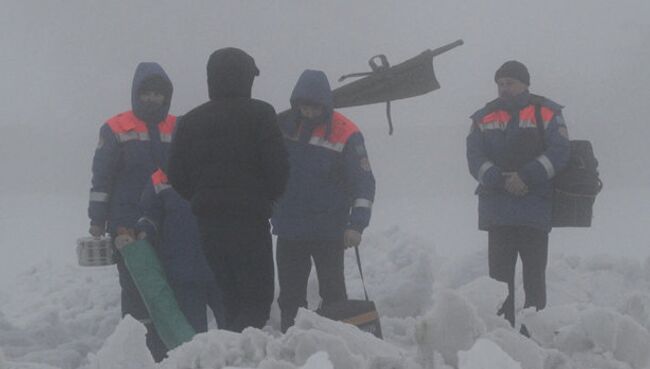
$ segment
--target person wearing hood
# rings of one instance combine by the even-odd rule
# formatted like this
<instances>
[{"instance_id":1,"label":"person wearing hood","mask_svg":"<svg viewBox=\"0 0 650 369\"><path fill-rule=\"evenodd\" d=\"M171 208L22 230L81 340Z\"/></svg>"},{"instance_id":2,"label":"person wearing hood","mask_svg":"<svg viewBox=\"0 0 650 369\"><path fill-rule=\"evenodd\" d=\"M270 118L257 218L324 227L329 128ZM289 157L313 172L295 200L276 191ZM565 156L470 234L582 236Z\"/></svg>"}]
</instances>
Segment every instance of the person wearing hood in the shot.
<instances>
[{"instance_id":1,"label":"person wearing hood","mask_svg":"<svg viewBox=\"0 0 650 369\"><path fill-rule=\"evenodd\" d=\"M466 142L469 171L479 184L476 192L479 197L479 229L488 232L488 253L489 273L492 278L507 283L509 294L499 312L514 328L515 318L514 280L517 258L521 257L523 268L523 283L525 295L524 307L533 307L540 311L546 304L545 272L548 254L548 234L551 229L551 217L553 188L552 179L568 162L570 150L567 128L562 115L562 107L549 99L529 93L530 76L526 66L520 62L512 60L503 64L495 74L499 97L472 115L472 126ZM526 334L524 326L521 333Z\"/></svg>"},{"instance_id":2,"label":"person wearing hood","mask_svg":"<svg viewBox=\"0 0 650 369\"><path fill-rule=\"evenodd\" d=\"M352 121L333 109L333 97L327 77L324 72L316 70L305 70L298 79L290 99L291 111L279 124L284 136L289 155L291 169L286 192L277 205L272 218L273 232L277 237L276 256L280 290L278 301L281 312L281 328L284 333L293 324L298 308L307 306L306 296L308 279L314 258L319 284L319 290L323 306L347 299L344 275L344 249L360 245L363 230L369 225L375 190L375 183L361 131Z\"/></svg>"},{"instance_id":3,"label":"person wearing hood","mask_svg":"<svg viewBox=\"0 0 650 369\"><path fill-rule=\"evenodd\" d=\"M189 202L182 198L169 184L163 167L153 173L141 196L140 205L142 215L136 224L137 238L146 240L155 247L156 252L164 271L166 280L173 291L180 310L197 333L206 332L208 327L207 306L211 308L218 327L224 326L221 290L215 280L213 272L209 267L201 245L200 234L195 217L192 213Z\"/></svg>"},{"instance_id":4,"label":"person wearing hood","mask_svg":"<svg viewBox=\"0 0 650 369\"><path fill-rule=\"evenodd\" d=\"M253 58L242 50L235 48L224 48L215 51L209 58L207 65L209 101L193 109L182 117L173 141L167 175L170 183L180 195L191 203L192 212L196 215L206 257L222 290L225 320L224 329L240 332L247 327L262 328L268 320L274 295L274 270L272 244L269 222L273 204L284 192L289 170L287 154L277 122L274 108L268 103L251 98L253 80L259 73Z\"/></svg>"},{"instance_id":5,"label":"person wearing hood","mask_svg":"<svg viewBox=\"0 0 650 369\"><path fill-rule=\"evenodd\" d=\"M134 75L131 92L132 109L114 116L101 126L98 144L95 151L92 166L92 183L88 212L90 223L89 233L96 238L108 233L114 241L117 235L126 234L133 235L136 223L140 215L139 202L142 193L151 176L166 160L165 156L170 144L177 117L168 114L173 90L171 82L164 70L158 63L144 62L138 65ZM121 290L121 309L123 317L128 314L144 323L148 327L147 344L156 360L162 359L166 350L151 323L148 312L120 254L115 252Z\"/></svg>"}]
</instances>

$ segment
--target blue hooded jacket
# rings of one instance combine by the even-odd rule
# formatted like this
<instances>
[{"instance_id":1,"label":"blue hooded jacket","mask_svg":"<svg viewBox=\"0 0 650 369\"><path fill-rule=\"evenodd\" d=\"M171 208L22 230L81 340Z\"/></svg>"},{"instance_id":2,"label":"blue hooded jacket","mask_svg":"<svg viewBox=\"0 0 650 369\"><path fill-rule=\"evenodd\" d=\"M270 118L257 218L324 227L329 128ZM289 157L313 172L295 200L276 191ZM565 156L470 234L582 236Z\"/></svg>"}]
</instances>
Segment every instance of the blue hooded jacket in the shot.
<instances>
[{"instance_id":1,"label":"blue hooded jacket","mask_svg":"<svg viewBox=\"0 0 650 369\"><path fill-rule=\"evenodd\" d=\"M99 141L94 154L92 169L92 184L88 212L92 225L106 225L109 233L114 234L118 227L133 228L139 216L138 204L143 190L152 173L166 162L166 157L177 118L168 114L173 89L171 82L162 67L156 63L140 63L135 71L132 88L132 110L117 115L111 118L101 127ZM165 101L159 109L153 110L142 103L138 97L141 90L151 88L165 94Z\"/></svg>"},{"instance_id":2,"label":"blue hooded jacket","mask_svg":"<svg viewBox=\"0 0 650 369\"><path fill-rule=\"evenodd\" d=\"M302 73L291 95L292 112L279 124L285 138L285 144L289 153L290 173L286 191L277 204L272 217L273 233L281 237L297 240L342 240L344 229L351 228L361 232L368 226L375 193L375 180L371 170L362 134L354 123L333 109L333 101L330 86L326 76L322 71L307 70ZM302 122L297 107L301 102L319 105L325 108L324 116L316 122Z\"/></svg>"},{"instance_id":3,"label":"blue hooded jacket","mask_svg":"<svg viewBox=\"0 0 650 369\"><path fill-rule=\"evenodd\" d=\"M158 170L153 174L142 195L140 206L142 217L138 220L137 227L138 232L143 231L147 234L148 240L155 245L168 279L178 282L208 282L215 283L213 274L209 267L202 248L199 229L196 219L192 212L190 203L181 197L171 186L162 170Z\"/></svg>"}]
</instances>

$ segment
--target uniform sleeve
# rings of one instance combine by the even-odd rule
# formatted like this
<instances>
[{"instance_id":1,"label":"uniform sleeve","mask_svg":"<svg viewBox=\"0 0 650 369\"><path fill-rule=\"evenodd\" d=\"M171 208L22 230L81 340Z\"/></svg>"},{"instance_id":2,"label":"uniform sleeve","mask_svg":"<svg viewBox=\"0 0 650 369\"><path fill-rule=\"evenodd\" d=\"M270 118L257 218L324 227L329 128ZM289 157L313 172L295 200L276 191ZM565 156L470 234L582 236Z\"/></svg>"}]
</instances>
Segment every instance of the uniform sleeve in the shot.
<instances>
[{"instance_id":1,"label":"uniform sleeve","mask_svg":"<svg viewBox=\"0 0 650 369\"><path fill-rule=\"evenodd\" d=\"M167 174L169 182L176 191L185 199L190 201L193 194L190 178L191 168L190 169L191 162L188 157L190 153L189 150L191 143L191 138L190 133L184 123L184 119L177 120L175 132L173 136L168 162L168 167Z\"/></svg>"},{"instance_id":2,"label":"uniform sleeve","mask_svg":"<svg viewBox=\"0 0 650 369\"><path fill-rule=\"evenodd\" d=\"M570 153L570 146L567 128L561 113L557 112L549 122L544 132L545 151L535 159L527 163L520 169L519 174L522 179L529 187L533 185L545 182L550 180L560 171L565 167L569 159Z\"/></svg>"},{"instance_id":3,"label":"uniform sleeve","mask_svg":"<svg viewBox=\"0 0 650 369\"><path fill-rule=\"evenodd\" d=\"M361 232L368 226L371 216L371 212L375 194L375 179L373 175L364 142L363 135L359 132L352 135L349 139L343 151L344 168L349 194L352 201L347 227Z\"/></svg>"},{"instance_id":4,"label":"uniform sleeve","mask_svg":"<svg viewBox=\"0 0 650 369\"><path fill-rule=\"evenodd\" d=\"M137 233L145 231L148 241L153 242L158 238L161 224L163 219L164 211L162 200L155 192L153 183L150 181L143 191L139 204L139 208L141 216L137 222L136 227Z\"/></svg>"},{"instance_id":5,"label":"uniform sleeve","mask_svg":"<svg viewBox=\"0 0 650 369\"><path fill-rule=\"evenodd\" d=\"M268 110L266 110L258 131L258 139L257 143L258 153L264 178L266 179L269 199L274 202L281 197L285 190L289 175L289 167L288 154L284 143L284 139L277 123L276 113L272 107L268 105Z\"/></svg>"},{"instance_id":6,"label":"uniform sleeve","mask_svg":"<svg viewBox=\"0 0 650 369\"><path fill-rule=\"evenodd\" d=\"M482 134L476 123L473 121L470 132L466 140L466 144L468 167L471 174L481 185L487 188L498 189L503 188L504 182L502 169L497 166L493 162L489 160L485 152Z\"/></svg>"},{"instance_id":7,"label":"uniform sleeve","mask_svg":"<svg viewBox=\"0 0 650 369\"><path fill-rule=\"evenodd\" d=\"M120 153L119 144L115 135L106 123L100 129L99 141L93 157L91 186L88 211L88 215L92 225L100 225L104 226L109 217L109 203L112 193L114 181L117 173L120 160Z\"/></svg>"}]
</instances>

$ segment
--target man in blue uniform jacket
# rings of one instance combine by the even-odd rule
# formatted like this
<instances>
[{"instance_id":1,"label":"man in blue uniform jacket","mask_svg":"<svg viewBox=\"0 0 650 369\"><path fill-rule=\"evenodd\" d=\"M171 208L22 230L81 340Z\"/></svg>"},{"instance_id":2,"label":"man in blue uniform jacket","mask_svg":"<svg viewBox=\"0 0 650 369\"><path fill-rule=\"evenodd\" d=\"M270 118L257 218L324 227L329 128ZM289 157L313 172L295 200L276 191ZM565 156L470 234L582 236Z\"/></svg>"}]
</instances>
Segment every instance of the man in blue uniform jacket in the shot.
<instances>
[{"instance_id":1,"label":"man in blue uniform jacket","mask_svg":"<svg viewBox=\"0 0 650 369\"><path fill-rule=\"evenodd\" d=\"M561 111L561 106L546 98L529 93L530 76L526 67L518 61L507 61L494 74L500 96L472 115L471 131L467 138L467 157L470 173L480 183L476 191L479 197L479 229L488 231L489 273L492 278L507 283L509 294L499 312L514 326L515 322L514 289L515 267L518 255L522 259L525 307L535 307L538 311L546 306L545 274L548 251L548 234L551 228L551 217L553 188L552 179L567 163L570 151L567 129Z\"/></svg>"},{"instance_id":2,"label":"man in blue uniform jacket","mask_svg":"<svg viewBox=\"0 0 650 369\"><path fill-rule=\"evenodd\" d=\"M138 65L134 75L131 93L132 110L115 115L102 125L98 144L94 154L92 169L92 183L88 212L90 223L89 233L93 236L98 237L108 232L114 240L118 234L133 234L135 225L140 215L138 206L142 192L154 171L165 163L177 117L168 114L173 90L171 82L164 70L157 63L145 62ZM162 360L166 349L158 337L136 287L120 255L116 252L121 292L121 308L123 316L128 314L147 325L147 344L156 360Z\"/></svg>"},{"instance_id":3,"label":"man in blue uniform jacket","mask_svg":"<svg viewBox=\"0 0 650 369\"><path fill-rule=\"evenodd\" d=\"M306 291L313 257L318 276L320 294L324 305L347 299L344 275L344 248L359 246L363 229L368 226L375 193L375 180L371 170L362 134L356 125L343 115L333 110L332 94L327 77L322 71L305 70L300 77L291 95L292 110L280 124L289 156L290 173L286 191L277 205L272 218L273 231L278 237L276 254L280 291L278 301L281 312L281 327L283 332L293 325L298 308L307 306Z\"/></svg>"}]
</instances>

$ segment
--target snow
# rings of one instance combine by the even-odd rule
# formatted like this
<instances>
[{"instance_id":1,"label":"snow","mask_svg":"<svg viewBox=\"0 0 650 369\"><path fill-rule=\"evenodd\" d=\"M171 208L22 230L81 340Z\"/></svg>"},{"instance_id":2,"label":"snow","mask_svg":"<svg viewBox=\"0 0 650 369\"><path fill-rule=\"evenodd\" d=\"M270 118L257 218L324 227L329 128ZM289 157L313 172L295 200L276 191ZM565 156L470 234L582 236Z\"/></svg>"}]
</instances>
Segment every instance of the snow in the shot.
<instances>
[{"instance_id":1,"label":"snow","mask_svg":"<svg viewBox=\"0 0 650 369\"><path fill-rule=\"evenodd\" d=\"M145 342L146 328L136 320L130 316L126 316L120 323L97 354L90 354L89 357L90 364L89 368L94 369L100 369L104 368L119 369L139 368L144 369L153 369L155 365L153 358L148 352Z\"/></svg>"},{"instance_id":2,"label":"snow","mask_svg":"<svg viewBox=\"0 0 650 369\"><path fill-rule=\"evenodd\" d=\"M464 255L452 257L440 257L433 244L392 225L366 234L361 250L366 286L381 315L384 341L349 325L325 319L306 309L300 309L295 325L285 334L280 334L278 310L274 307L269 325L262 330L249 328L240 334L212 329L172 351L165 361L156 365L146 349L144 327L130 316L120 320L117 276L114 267L81 267L74 264L74 246L70 243L70 260L66 262L45 261L33 265L12 280L13 289L0 291L0 368L37 369L215 368L314 369L326 368L411 369L442 368L484 369L499 368L545 369L612 368L639 369L650 368L650 288L649 260L607 255L568 255L563 252L552 252L547 270L549 307L539 312L529 309L517 311L517 321L527 326L533 337L525 338L494 314L507 293L505 285L486 277L486 255L484 247ZM362 298L363 292L354 252L346 253L346 278L351 298ZM318 305L317 285L313 279L310 283L309 304L312 308ZM519 274L517 287L519 298L523 293Z\"/></svg>"},{"instance_id":3,"label":"snow","mask_svg":"<svg viewBox=\"0 0 650 369\"><path fill-rule=\"evenodd\" d=\"M478 339L472 348L465 353L460 353L460 362L459 369L477 369L492 368L515 369L522 369L522 366L515 361L509 356L496 344L490 340L482 339Z\"/></svg>"}]
</instances>

